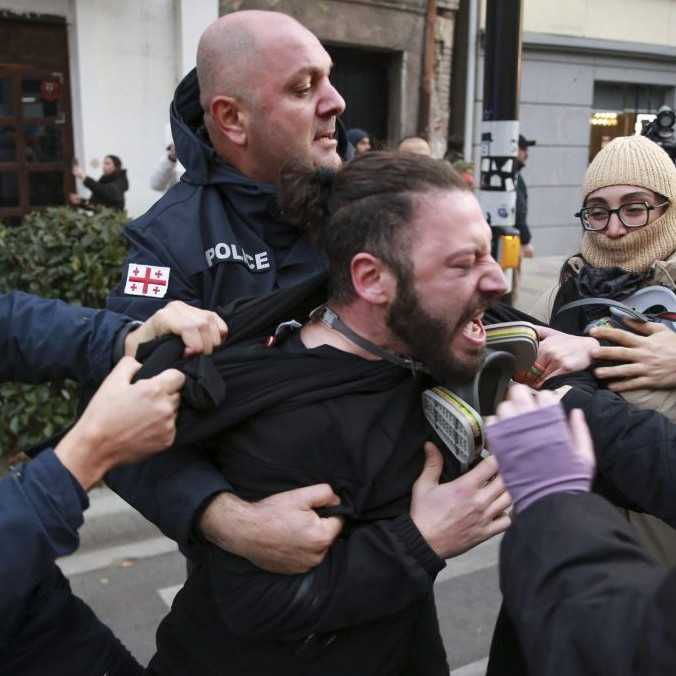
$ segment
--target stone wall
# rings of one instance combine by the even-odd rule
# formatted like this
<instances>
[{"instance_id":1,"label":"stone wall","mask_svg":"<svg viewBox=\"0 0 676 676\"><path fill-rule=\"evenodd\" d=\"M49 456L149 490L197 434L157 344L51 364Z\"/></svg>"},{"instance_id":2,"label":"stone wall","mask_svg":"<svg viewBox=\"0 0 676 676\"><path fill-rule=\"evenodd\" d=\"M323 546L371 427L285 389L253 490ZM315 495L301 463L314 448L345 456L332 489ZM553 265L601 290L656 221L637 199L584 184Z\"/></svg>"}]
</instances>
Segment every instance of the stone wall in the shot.
<instances>
[{"instance_id":1,"label":"stone wall","mask_svg":"<svg viewBox=\"0 0 676 676\"><path fill-rule=\"evenodd\" d=\"M404 136L419 133L420 94L424 47L426 0L297 0L220 0L220 14L246 9L264 9L284 12L298 19L318 36L322 41L343 46L385 50L397 55L397 72L391 73L388 128L389 142L395 142ZM435 155L442 157L445 151L449 116L449 101L454 22L459 0L437 0L437 19L435 35L435 82L433 90L430 135Z\"/></svg>"}]
</instances>

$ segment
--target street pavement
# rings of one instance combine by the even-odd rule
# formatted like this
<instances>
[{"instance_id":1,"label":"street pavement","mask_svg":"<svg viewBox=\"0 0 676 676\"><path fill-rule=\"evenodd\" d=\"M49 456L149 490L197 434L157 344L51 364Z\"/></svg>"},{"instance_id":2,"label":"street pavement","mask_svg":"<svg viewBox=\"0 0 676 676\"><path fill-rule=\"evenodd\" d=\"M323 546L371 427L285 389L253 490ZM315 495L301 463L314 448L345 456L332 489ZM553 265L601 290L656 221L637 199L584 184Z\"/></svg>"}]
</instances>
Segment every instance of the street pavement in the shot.
<instances>
[{"instance_id":1,"label":"street pavement","mask_svg":"<svg viewBox=\"0 0 676 676\"><path fill-rule=\"evenodd\" d=\"M185 580L185 562L175 544L108 490L104 488L91 492L91 503L81 535L81 547L77 553L58 562L70 581L74 592L86 601L144 665L154 653L154 635L159 622L167 612L175 595ZM484 674L491 636L500 601L497 567L500 538L495 538L452 560L438 577L435 589L440 625L452 671L455 676L479 676ZM542 293L550 288L558 274L563 257L548 257L524 260L517 306L526 312Z\"/></svg>"}]
</instances>

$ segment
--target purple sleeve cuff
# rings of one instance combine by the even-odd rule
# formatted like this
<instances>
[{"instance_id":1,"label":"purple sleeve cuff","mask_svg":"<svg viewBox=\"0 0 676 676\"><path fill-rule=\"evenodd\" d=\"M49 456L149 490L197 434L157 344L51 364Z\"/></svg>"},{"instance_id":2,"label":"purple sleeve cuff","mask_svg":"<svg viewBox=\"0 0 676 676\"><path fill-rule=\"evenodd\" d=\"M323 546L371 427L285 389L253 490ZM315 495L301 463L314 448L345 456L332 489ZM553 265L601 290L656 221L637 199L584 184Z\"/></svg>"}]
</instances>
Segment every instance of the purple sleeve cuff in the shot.
<instances>
[{"instance_id":1,"label":"purple sleeve cuff","mask_svg":"<svg viewBox=\"0 0 676 676\"><path fill-rule=\"evenodd\" d=\"M518 513L534 502L551 493L578 491L589 491L593 472L593 465L574 446L563 409L559 403L496 422L487 428L487 436L490 450L496 457L504 483L513 500L515 512Z\"/></svg>"}]
</instances>

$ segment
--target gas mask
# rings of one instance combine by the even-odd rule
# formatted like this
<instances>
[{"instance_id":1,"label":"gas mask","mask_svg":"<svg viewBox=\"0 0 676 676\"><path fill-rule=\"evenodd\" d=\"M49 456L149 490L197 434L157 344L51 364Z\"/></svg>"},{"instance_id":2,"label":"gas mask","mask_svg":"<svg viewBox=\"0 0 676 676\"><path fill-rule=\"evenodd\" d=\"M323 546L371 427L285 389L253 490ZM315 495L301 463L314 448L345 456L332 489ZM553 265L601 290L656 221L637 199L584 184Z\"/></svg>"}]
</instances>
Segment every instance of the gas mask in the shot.
<instances>
[{"instance_id":1,"label":"gas mask","mask_svg":"<svg viewBox=\"0 0 676 676\"><path fill-rule=\"evenodd\" d=\"M447 449L460 464L463 472L479 458L484 446L484 424L483 417L493 415L498 405L504 398L508 387L512 379L527 381L528 372L537 357L538 339L534 326L526 322L509 322L486 326L486 340L487 350L483 361L471 381L447 386L438 386L424 391L422 399L424 415ZM342 334L350 341L377 356L412 371L428 372L425 366L413 359L390 352L359 335L343 322L334 310L326 306L321 306L312 312L310 316Z\"/></svg>"},{"instance_id":2,"label":"gas mask","mask_svg":"<svg viewBox=\"0 0 676 676\"><path fill-rule=\"evenodd\" d=\"M479 459L484 448L484 418L495 414L498 404L504 399L511 380L524 381L536 359L538 347L537 333L531 324L524 322L508 322L486 326L487 351L484 360L471 381L451 386L437 386L423 392L423 410L426 418L446 448L460 464L463 472Z\"/></svg>"}]
</instances>

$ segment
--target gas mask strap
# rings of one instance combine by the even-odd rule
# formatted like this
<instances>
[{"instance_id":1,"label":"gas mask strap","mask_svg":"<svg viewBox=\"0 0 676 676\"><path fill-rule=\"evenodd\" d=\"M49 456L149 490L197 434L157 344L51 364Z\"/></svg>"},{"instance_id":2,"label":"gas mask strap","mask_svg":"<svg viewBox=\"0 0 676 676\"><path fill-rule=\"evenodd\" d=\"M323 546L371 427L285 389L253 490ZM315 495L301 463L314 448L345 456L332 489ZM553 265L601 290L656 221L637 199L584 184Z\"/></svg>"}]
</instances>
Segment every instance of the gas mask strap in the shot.
<instances>
[{"instance_id":1,"label":"gas mask strap","mask_svg":"<svg viewBox=\"0 0 676 676\"><path fill-rule=\"evenodd\" d=\"M351 342L365 350L373 354L398 366L410 369L414 376L419 372L429 373L428 369L420 362L410 358L389 351L384 349L358 334L345 324L335 312L327 306L321 306L313 311L310 315L310 319L315 319L322 322L326 326L336 331L341 334Z\"/></svg>"}]
</instances>

